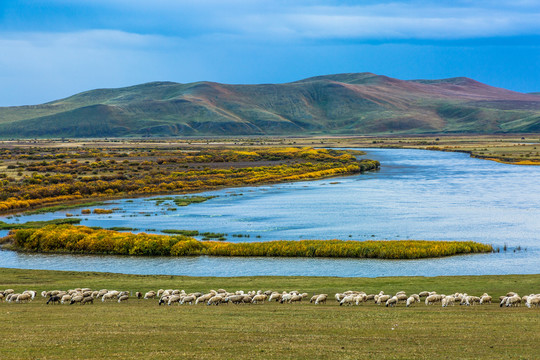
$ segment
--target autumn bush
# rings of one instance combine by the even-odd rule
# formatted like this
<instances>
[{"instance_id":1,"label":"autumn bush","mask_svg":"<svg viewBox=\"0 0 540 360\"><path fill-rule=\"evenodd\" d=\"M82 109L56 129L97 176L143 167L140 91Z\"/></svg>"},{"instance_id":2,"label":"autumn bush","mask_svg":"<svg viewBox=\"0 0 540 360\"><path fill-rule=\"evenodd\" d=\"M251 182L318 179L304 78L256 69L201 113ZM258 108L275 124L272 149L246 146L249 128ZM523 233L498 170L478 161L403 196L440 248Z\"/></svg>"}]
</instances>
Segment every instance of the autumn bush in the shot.
<instances>
[{"instance_id":1,"label":"autumn bush","mask_svg":"<svg viewBox=\"0 0 540 360\"><path fill-rule=\"evenodd\" d=\"M143 194L185 193L223 187L309 179L357 173L378 169L380 162L369 160L357 160L353 155L337 150L289 147L285 148L205 150L183 151L156 149L134 149L129 153L118 153L119 149L84 150L78 149L68 153L48 153L45 149L41 155L34 149L17 149L18 153L0 153L0 158L15 162L13 171L25 171L19 178L6 174L0 181L0 213L11 212L63 203L102 198L115 198Z\"/></svg>"}]
</instances>

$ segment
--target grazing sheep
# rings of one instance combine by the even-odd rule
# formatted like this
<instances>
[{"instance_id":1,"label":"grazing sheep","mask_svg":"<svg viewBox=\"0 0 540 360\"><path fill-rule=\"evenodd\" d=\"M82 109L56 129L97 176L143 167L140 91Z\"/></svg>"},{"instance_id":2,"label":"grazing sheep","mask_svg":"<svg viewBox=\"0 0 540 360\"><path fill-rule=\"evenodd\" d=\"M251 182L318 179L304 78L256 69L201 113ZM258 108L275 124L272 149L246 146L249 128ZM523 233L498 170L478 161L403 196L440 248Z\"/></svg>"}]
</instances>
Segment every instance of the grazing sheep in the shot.
<instances>
[{"instance_id":1,"label":"grazing sheep","mask_svg":"<svg viewBox=\"0 0 540 360\"><path fill-rule=\"evenodd\" d=\"M420 298L421 297L422 299L422 297L426 297L429 296L429 292L427 291L423 291L418 294Z\"/></svg>"},{"instance_id":2,"label":"grazing sheep","mask_svg":"<svg viewBox=\"0 0 540 360\"><path fill-rule=\"evenodd\" d=\"M379 305L383 303L384 303L391 298L389 295L380 295L378 298L376 303Z\"/></svg>"},{"instance_id":3,"label":"grazing sheep","mask_svg":"<svg viewBox=\"0 0 540 360\"><path fill-rule=\"evenodd\" d=\"M539 307L540 305L540 296L538 295L534 296L529 296L527 300L526 306L529 308L533 307L531 306Z\"/></svg>"},{"instance_id":4,"label":"grazing sheep","mask_svg":"<svg viewBox=\"0 0 540 360\"><path fill-rule=\"evenodd\" d=\"M490 305L492 301L492 297L488 295L483 295L480 299L479 304L481 304L490 303Z\"/></svg>"},{"instance_id":5,"label":"grazing sheep","mask_svg":"<svg viewBox=\"0 0 540 360\"><path fill-rule=\"evenodd\" d=\"M353 305L355 302L355 296L353 295L346 295L340 302L340 306L345 305Z\"/></svg>"},{"instance_id":6,"label":"grazing sheep","mask_svg":"<svg viewBox=\"0 0 540 360\"><path fill-rule=\"evenodd\" d=\"M223 297L219 295L214 295L208 300L207 304L208 306L213 305L218 305L223 301Z\"/></svg>"},{"instance_id":7,"label":"grazing sheep","mask_svg":"<svg viewBox=\"0 0 540 360\"><path fill-rule=\"evenodd\" d=\"M238 294L239 295L235 294L236 295L232 295L225 298L224 300L227 300L227 302L230 302L234 304L238 304L242 302L244 295Z\"/></svg>"},{"instance_id":8,"label":"grazing sheep","mask_svg":"<svg viewBox=\"0 0 540 360\"><path fill-rule=\"evenodd\" d=\"M151 291L147 292L144 296L144 299L152 299L156 297L157 295L157 293L153 291Z\"/></svg>"},{"instance_id":9,"label":"grazing sheep","mask_svg":"<svg viewBox=\"0 0 540 360\"><path fill-rule=\"evenodd\" d=\"M298 295L294 295L290 298L288 302L290 303L297 302L301 302L303 298L304 297L300 294Z\"/></svg>"},{"instance_id":10,"label":"grazing sheep","mask_svg":"<svg viewBox=\"0 0 540 360\"><path fill-rule=\"evenodd\" d=\"M334 296L334 297L337 302L341 302L341 301L346 295L342 293L336 293Z\"/></svg>"},{"instance_id":11,"label":"grazing sheep","mask_svg":"<svg viewBox=\"0 0 540 360\"><path fill-rule=\"evenodd\" d=\"M519 306L521 302L521 298L516 294L514 293L515 295L508 297L507 298L505 304L506 308L507 307L515 306L515 307Z\"/></svg>"},{"instance_id":12,"label":"grazing sheep","mask_svg":"<svg viewBox=\"0 0 540 360\"><path fill-rule=\"evenodd\" d=\"M211 297L215 296L211 293L209 293L207 294L201 295L201 296L197 298L195 304L207 302Z\"/></svg>"},{"instance_id":13,"label":"grazing sheep","mask_svg":"<svg viewBox=\"0 0 540 360\"><path fill-rule=\"evenodd\" d=\"M70 305L73 305L75 303L81 303L81 301L82 301L84 297L81 295L76 295L71 298Z\"/></svg>"},{"instance_id":14,"label":"grazing sheep","mask_svg":"<svg viewBox=\"0 0 540 360\"><path fill-rule=\"evenodd\" d=\"M30 290L26 290L22 293L25 294L30 294L31 296L31 300L35 300L34 299L36 295L36 291Z\"/></svg>"},{"instance_id":15,"label":"grazing sheep","mask_svg":"<svg viewBox=\"0 0 540 360\"><path fill-rule=\"evenodd\" d=\"M455 302L455 297L452 295L448 295L450 296L445 296L441 301L441 303L442 307L446 307L449 305L450 305L454 306Z\"/></svg>"},{"instance_id":16,"label":"grazing sheep","mask_svg":"<svg viewBox=\"0 0 540 360\"><path fill-rule=\"evenodd\" d=\"M6 301L12 303L10 302L16 301L17 297L22 294L16 293L9 293L6 297Z\"/></svg>"},{"instance_id":17,"label":"grazing sheep","mask_svg":"<svg viewBox=\"0 0 540 360\"><path fill-rule=\"evenodd\" d=\"M420 302L420 300L419 295L414 294L417 296L412 295L409 297L408 298L406 302L406 307L408 307L412 305L416 302Z\"/></svg>"},{"instance_id":18,"label":"grazing sheep","mask_svg":"<svg viewBox=\"0 0 540 360\"><path fill-rule=\"evenodd\" d=\"M393 307L397 304L398 304L399 300L397 296L394 296L392 297L386 301L385 306L388 307L390 306Z\"/></svg>"},{"instance_id":19,"label":"grazing sheep","mask_svg":"<svg viewBox=\"0 0 540 360\"><path fill-rule=\"evenodd\" d=\"M50 304L56 304L54 303L60 304L61 298L58 296L50 296L49 299L48 299L46 304L52 303Z\"/></svg>"},{"instance_id":20,"label":"grazing sheep","mask_svg":"<svg viewBox=\"0 0 540 360\"><path fill-rule=\"evenodd\" d=\"M87 296L89 297L83 297L83 298L80 303L82 305L88 304L89 303L93 304L94 298L91 296Z\"/></svg>"},{"instance_id":21,"label":"grazing sheep","mask_svg":"<svg viewBox=\"0 0 540 360\"><path fill-rule=\"evenodd\" d=\"M258 294L260 295L255 295L252 299L251 303L254 304L261 302L264 302L267 298L268 296L264 294Z\"/></svg>"},{"instance_id":22,"label":"grazing sheep","mask_svg":"<svg viewBox=\"0 0 540 360\"><path fill-rule=\"evenodd\" d=\"M181 304L188 303L191 305L193 304L193 303L196 299L195 295L191 294L182 298L181 302L180 302Z\"/></svg>"},{"instance_id":23,"label":"grazing sheep","mask_svg":"<svg viewBox=\"0 0 540 360\"><path fill-rule=\"evenodd\" d=\"M430 296L426 297L425 302L426 305L431 305L437 302L441 302L443 297L442 295L435 294L433 295L428 295Z\"/></svg>"},{"instance_id":24,"label":"grazing sheep","mask_svg":"<svg viewBox=\"0 0 540 360\"><path fill-rule=\"evenodd\" d=\"M62 304L67 303L71 301L72 296L68 294L66 294L61 297L61 302Z\"/></svg>"},{"instance_id":25,"label":"grazing sheep","mask_svg":"<svg viewBox=\"0 0 540 360\"><path fill-rule=\"evenodd\" d=\"M292 294L285 294L281 296L280 303L282 303L289 302L290 298L291 300L293 296Z\"/></svg>"},{"instance_id":26,"label":"grazing sheep","mask_svg":"<svg viewBox=\"0 0 540 360\"><path fill-rule=\"evenodd\" d=\"M111 300L115 297L116 297L117 294L114 292L109 292L105 294L102 297L102 302L105 302L107 300Z\"/></svg>"},{"instance_id":27,"label":"grazing sheep","mask_svg":"<svg viewBox=\"0 0 540 360\"><path fill-rule=\"evenodd\" d=\"M319 295L317 294L315 294L311 297L310 302L310 303L314 303Z\"/></svg>"},{"instance_id":28,"label":"grazing sheep","mask_svg":"<svg viewBox=\"0 0 540 360\"><path fill-rule=\"evenodd\" d=\"M129 299L129 295L125 294L123 295L122 295L118 297L118 301L117 302L119 303L127 301Z\"/></svg>"},{"instance_id":29,"label":"grazing sheep","mask_svg":"<svg viewBox=\"0 0 540 360\"><path fill-rule=\"evenodd\" d=\"M326 294L320 294L315 301L315 305L322 304L322 303L326 304L326 302L328 295Z\"/></svg>"},{"instance_id":30,"label":"grazing sheep","mask_svg":"<svg viewBox=\"0 0 540 360\"><path fill-rule=\"evenodd\" d=\"M0 303L4 298L4 294L2 293L0 293Z\"/></svg>"},{"instance_id":31,"label":"grazing sheep","mask_svg":"<svg viewBox=\"0 0 540 360\"><path fill-rule=\"evenodd\" d=\"M405 301L409 298L408 297L404 292L401 292L397 294L394 296L398 299L398 303L401 302L407 302Z\"/></svg>"},{"instance_id":32,"label":"grazing sheep","mask_svg":"<svg viewBox=\"0 0 540 360\"><path fill-rule=\"evenodd\" d=\"M356 305L360 305L359 304L366 301L367 297L365 294L359 294L355 296L355 301Z\"/></svg>"},{"instance_id":33,"label":"grazing sheep","mask_svg":"<svg viewBox=\"0 0 540 360\"><path fill-rule=\"evenodd\" d=\"M32 300L32 297L30 293L24 293L19 295L18 295L15 301L16 301L16 303L28 302Z\"/></svg>"},{"instance_id":34,"label":"grazing sheep","mask_svg":"<svg viewBox=\"0 0 540 360\"><path fill-rule=\"evenodd\" d=\"M136 295L137 299L139 299L139 301L142 297L142 293L138 291L137 291L135 295Z\"/></svg>"},{"instance_id":35,"label":"grazing sheep","mask_svg":"<svg viewBox=\"0 0 540 360\"><path fill-rule=\"evenodd\" d=\"M169 298L167 303L169 306L174 303L180 304L181 298L181 296L179 295L171 295Z\"/></svg>"}]
</instances>

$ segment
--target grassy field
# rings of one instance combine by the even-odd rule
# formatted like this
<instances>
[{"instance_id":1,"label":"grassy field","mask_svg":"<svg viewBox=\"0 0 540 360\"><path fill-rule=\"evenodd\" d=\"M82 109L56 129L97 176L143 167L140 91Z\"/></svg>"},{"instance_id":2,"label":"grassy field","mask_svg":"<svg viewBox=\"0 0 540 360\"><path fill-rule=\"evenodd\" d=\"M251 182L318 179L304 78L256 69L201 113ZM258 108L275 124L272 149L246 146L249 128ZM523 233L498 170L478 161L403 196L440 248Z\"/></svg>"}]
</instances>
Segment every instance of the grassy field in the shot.
<instances>
[{"instance_id":1,"label":"grassy field","mask_svg":"<svg viewBox=\"0 0 540 360\"><path fill-rule=\"evenodd\" d=\"M428 136L364 137L306 138L296 139L292 142L300 145L320 143L327 147L345 147L410 148L449 151L467 152L474 157L518 165L540 165L540 137L536 134L525 134L523 135L433 135Z\"/></svg>"},{"instance_id":2,"label":"grassy field","mask_svg":"<svg viewBox=\"0 0 540 360\"><path fill-rule=\"evenodd\" d=\"M419 304L412 308L384 308L371 303L352 307L341 307L331 300L327 305L266 303L262 305L184 306L158 306L156 300L131 300L127 303L98 303L86 306L46 305L44 299L40 298L29 304L0 303L0 318L2 322L2 336L0 340L1 359L116 358L170 358L175 357L240 359L258 357L267 359L282 358L316 359L321 358L355 359L376 357L401 359L448 358L475 359L481 358L528 359L538 358L540 351L540 309L516 308L499 308L498 304L470 307L459 306L444 308ZM494 298L509 291L525 294L540 291L540 275L434 277L350 278L306 277L264 277L204 278L169 276L145 276L99 273L67 272L0 269L0 289L11 288L19 291L84 287L139 291L163 288L180 288L188 292L224 288L228 290L294 290L333 294L338 291L357 290L392 293L402 290L410 293L431 289L440 293L463 292L477 295L488 291Z\"/></svg>"}]
</instances>

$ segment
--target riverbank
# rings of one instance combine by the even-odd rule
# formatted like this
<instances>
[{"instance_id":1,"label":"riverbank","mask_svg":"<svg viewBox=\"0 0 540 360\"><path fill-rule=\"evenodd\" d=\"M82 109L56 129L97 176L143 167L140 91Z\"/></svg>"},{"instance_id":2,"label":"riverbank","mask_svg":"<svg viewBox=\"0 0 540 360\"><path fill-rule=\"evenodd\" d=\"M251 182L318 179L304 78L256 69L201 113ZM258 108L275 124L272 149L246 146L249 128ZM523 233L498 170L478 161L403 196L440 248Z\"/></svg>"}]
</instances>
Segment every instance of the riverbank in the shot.
<instances>
[{"instance_id":1,"label":"riverbank","mask_svg":"<svg viewBox=\"0 0 540 360\"><path fill-rule=\"evenodd\" d=\"M536 357L540 338L540 310L524 308L500 308L497 304L467 307L458 305L446 308L418 304L410 308L403 307L389 308L369 303L351 307L340 306L333 300L319 307L308 303L290 304L267 303L263 305L179 306L157 306L157 300L137 300L131 297L126 304L96 302L92 305L45 305L45 299L40 298L28 304L0 303L0 312L4 320L0 351L3 359L40 358L130 358L135 356L155 358L215 356L240 359L262 356L266 359L289 358L305 359L324 358L350 359L379 357L400 359L446 357L485 359L492 358L518 359ZM441 293L466 292L477 296L486 291L495 298L512 290L522 294L540 291L540 275L476 276L436 277L335 278L325 277L241 277L223 278L128 275L101 273L18 270L0 268L0 289L33 290L69 289L78 287L103 288L143 292L160 289L183 289L187 292L224 288L228 290L297 290L310 293L334 293L349 290L362 290L369 293L405 291L411 293L429 290Z\"/></svg>"},{"instance_id":2,"label":"riverbank","mask_svg":"<svg viewBox=\"0 0 540 360\"><path fill-rule=\"evenodd\" d=\"M355 174L378 169L380 165L378 161L357 160L354 155L344 151L306 147L244 148L229 148L209 147L202 149L187 146L173 149L163 149L149 146L145 148L89 148L85 149L55 148L33 148L15 147L0 154L0 178L3 186L0 190L0 213L5 214L48 208L54 210L71 207L77 202L84 203L91 201L146 195L191 193L222 188L256 185L324 178L342 175Z\"/></svg>"}]
</instances>

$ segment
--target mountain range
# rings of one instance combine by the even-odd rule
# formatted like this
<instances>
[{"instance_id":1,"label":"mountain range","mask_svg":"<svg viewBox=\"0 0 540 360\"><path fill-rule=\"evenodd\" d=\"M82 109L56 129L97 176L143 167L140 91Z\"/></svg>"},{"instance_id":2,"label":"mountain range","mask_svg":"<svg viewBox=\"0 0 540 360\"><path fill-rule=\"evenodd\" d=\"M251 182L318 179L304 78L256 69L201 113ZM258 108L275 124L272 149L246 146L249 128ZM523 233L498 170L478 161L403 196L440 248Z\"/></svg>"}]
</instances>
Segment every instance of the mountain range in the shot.
<instances>
[{"instance_id":1,"label":"mountain range","mask_svg":"<svg viewBox=\"0 0 540 360\"><path fill-rule=\"evenodd\" d=\"M351 135L471 133L487 134L498 133L525 133L540 132L540 95L536 93L525 94L491 86L464 77L436 80L401 80L371 73L348 73L313 77L298 81L280 84L234 85L211 82L180 83L170 82L154 82L122 88L90 90L70 97L38 105L6 107L0 107L0 138L59 137L179 136L297 135Z\"/></svg>"}]
</instances>

